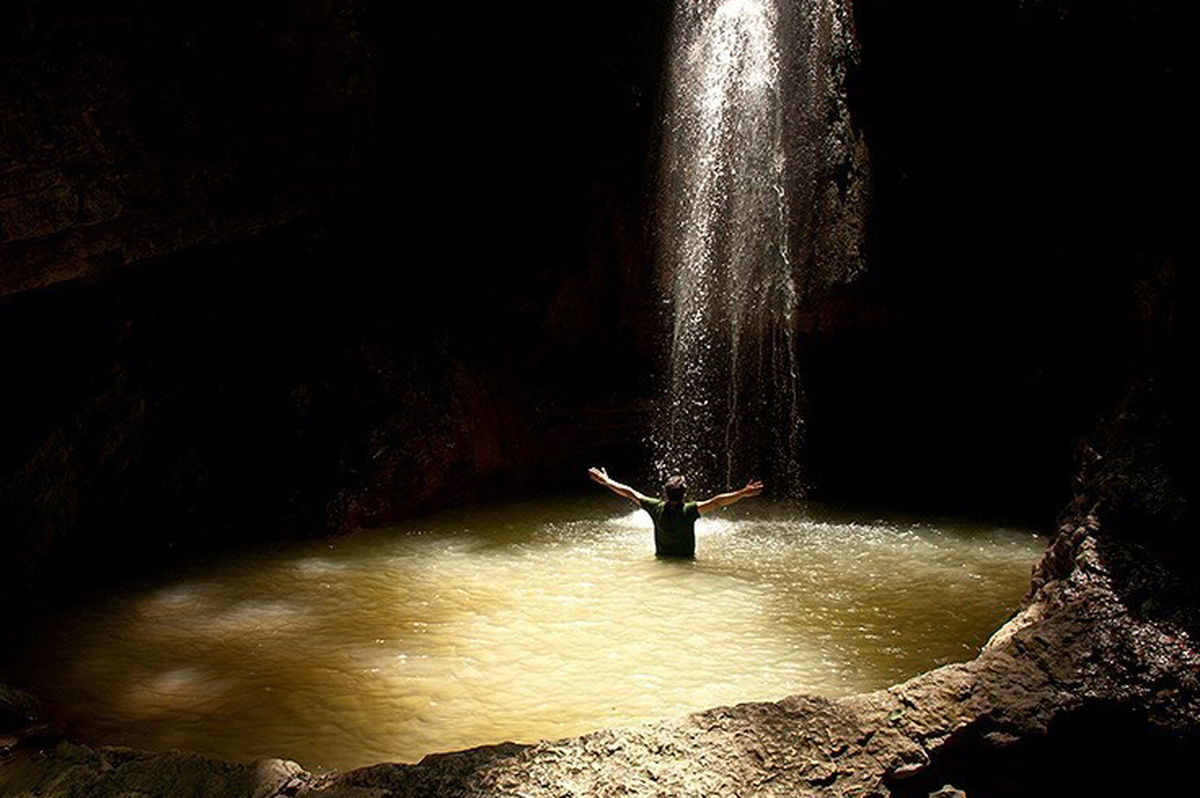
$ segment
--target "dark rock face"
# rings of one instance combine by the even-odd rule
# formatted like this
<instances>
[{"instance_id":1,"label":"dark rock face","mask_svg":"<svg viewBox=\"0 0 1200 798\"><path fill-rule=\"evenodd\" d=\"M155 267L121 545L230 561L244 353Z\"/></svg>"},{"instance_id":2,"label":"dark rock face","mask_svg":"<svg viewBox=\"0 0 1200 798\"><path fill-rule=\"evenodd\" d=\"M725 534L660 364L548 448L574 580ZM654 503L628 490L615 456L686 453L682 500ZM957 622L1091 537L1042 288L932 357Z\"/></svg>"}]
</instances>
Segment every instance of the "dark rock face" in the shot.
<instances>
[{"instance_id":1,"label":"dark rock face","mask_svg":"<svg viewBox=\"0 0 1200 798\"><path fill-rule=\"evenodd\" d=\"M145 565L250 538L319 534L376 524L431 506L523 489L579 484L591 457L630 468L643 431L658 307L644 277L648 261L642 192L658 51L654 13L612 6L568 47L560 29L582 19L495 11L460 20L451 9L402 9L369 0L297 3L178 3L149 10L138 4L85 8L66 2L30 3L12 11L0 81L6 116L0 176L0 328L10 342L0 361L7 385L0 413L17 420L0 450L0 592L74 580L112 581L124 562Z\"/></svg>"},{"instance_id":2,"label":"dark rock face","mask_svg":"<svg viewBox=\"0 0 1200 798\"><path fill-rule=\"evenodd\" d=\"M0 685L0 733L12 732L21 729L35 720L37 713L37 704L35 699L27 694Z\"/></svg>"},{"instance_id":3,"label":"dark rock face","mask_svg":"<svg viewBox=\"0 0 1200 798\"><path fill-rule=\"evenodd\" d=\"M1178 1L1153 3L989 0L967 6L941 0L861 0L854 4L862 66L850 75L851 109L869 147L873 196L868 224L868 271L856 287L811 310L804 321L812 331L803 347L808 474L821 496L962 513L1017 514L1043 524L1069 499L1073 447L1115 403L1128 383L1124 343L1138 316L1138 284L1172 260L1183 284L1197 259L1189 217L1200 168L1195 147L1197 75L1193 49L1179 38L1195 24L1195 7Z\"/></svg>"},{"instance_id":4,"label":"dark rock face","mask_svg":"<svg viewBox=\"0 0 1200 798\"><path fill-rule=\"evenodd\" d=\"M27 420L0 462L6 475L0 503L2 568L5 589L66 581L111 582L124 566L151 566L242 540L322 534L373 525L438 505L532 487L574 485L593 456L617 465L637 443L646 415L636 392L605 389L607 376L629 374L636 362L570 362L561 348L518 353L504 341L494 346L456 337L427 306L408 307L395 314L358 290L331 289L302 268L326 256L293 245L287 233L218 250L223 261L201 277L179 264L151 264L162 272L9 302L11 335L33 335L32 353L8 357L7 370L21 390L5 398L7 415ZM537 332L545 307L511 317L508 333L526 340ZM259 257L279 257L280 249L291 253L287 274L256 262Z\"/></svg>"},{"instance_id":5,"label":"dark rock face","mask_svg":"<svg viewBox=\"0 0 1200 798\"><path fill-rule=\"evenodd\" d=\"M98 6L53 0L13 4L4 13L0 98L5 116L4 140L0 147L0 296L73 280L101 278L136 262L211 242L241 238L344 201L362 175L379 99L378 73L369 58L379 48L361 3L343 0L256 4L228 2L158 6L121 2Z\"/></svg>"}]
</instances>

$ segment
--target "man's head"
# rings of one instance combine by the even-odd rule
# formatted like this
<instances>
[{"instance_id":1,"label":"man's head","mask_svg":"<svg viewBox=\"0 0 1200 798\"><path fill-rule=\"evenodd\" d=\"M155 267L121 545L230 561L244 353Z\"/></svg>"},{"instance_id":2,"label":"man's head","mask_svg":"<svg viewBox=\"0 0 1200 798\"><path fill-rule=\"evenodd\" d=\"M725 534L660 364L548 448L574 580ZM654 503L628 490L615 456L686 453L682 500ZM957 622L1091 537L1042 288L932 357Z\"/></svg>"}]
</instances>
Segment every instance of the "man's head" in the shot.
<instances>
[{"instance_id":1,"label":"man's head","mask_svg":"<svg viewBox=\"0 0 1200 798\"><path fill-rule=\"evenodd\" d=\"M681 475L674 475L667 479L664 485L664 493L666 498L669 503L682 503L687 487L685 478Z\"/></svg>"}]
</instances>

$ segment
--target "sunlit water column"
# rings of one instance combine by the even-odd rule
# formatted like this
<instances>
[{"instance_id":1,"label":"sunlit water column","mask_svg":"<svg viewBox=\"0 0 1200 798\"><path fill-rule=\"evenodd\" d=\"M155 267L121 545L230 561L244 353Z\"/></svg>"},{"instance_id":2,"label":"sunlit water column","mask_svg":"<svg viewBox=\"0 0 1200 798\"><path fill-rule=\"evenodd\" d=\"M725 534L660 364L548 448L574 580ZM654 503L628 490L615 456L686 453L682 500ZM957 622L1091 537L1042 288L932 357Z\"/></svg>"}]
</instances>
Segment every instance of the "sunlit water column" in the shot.
<instances>
[{"instance_id":1,"label":"sunlit water column","mask_svg":"<svg viewBox=\"0 0 1200 798\"><path fill-rule=\"evenodd\" d=\"M837 42L844 41L840 0L818 0L782 5L773 0L706 0L678 4L673 29L660 208L660 250L673 316L666 416L656 433L658 471L687 473L699 489L724 488L754 475L769 480L776 489L796 494L803 487L798 455L802 439L801 392L798 375L795 324L800 295L828 261L818 229L828 202L821 197L826 183L839 177L838 158L853 168L833 122L844 116L835 99L841 92ZM847 197L832 196L835 213L824 216L841 216Z\"/></svg>"}]
</instances>

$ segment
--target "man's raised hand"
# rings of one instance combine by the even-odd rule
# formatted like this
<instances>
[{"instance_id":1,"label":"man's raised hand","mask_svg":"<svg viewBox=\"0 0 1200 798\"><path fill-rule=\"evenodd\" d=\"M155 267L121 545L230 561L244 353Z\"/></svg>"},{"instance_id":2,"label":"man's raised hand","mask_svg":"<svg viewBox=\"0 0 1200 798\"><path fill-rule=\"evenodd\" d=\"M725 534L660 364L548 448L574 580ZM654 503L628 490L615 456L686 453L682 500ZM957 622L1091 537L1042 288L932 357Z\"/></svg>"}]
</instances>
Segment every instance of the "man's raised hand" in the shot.
<instances>
[{"instance_id":1,"label":"man's raised hand","mask_svg":"<svg viewBox=\"0 0 1200 798\"><path fill-rule=\"evenodd\" d=\"M763 483L759 480L750 480L741 491L744 497L752 497L757 496L763 491Z\"/></svg>"},{"instance_id":2,"label":"man's raised hand","mask_svg":"<svg viewBox=\"0 0 1200 798\"><path fill-rule=\"evenodd\" d=\"M591 479L601 485L607 485L609 481L609 478L604 468L599 468L593 467L588 469L588 474Z\"/></svg>"}]
</instances>

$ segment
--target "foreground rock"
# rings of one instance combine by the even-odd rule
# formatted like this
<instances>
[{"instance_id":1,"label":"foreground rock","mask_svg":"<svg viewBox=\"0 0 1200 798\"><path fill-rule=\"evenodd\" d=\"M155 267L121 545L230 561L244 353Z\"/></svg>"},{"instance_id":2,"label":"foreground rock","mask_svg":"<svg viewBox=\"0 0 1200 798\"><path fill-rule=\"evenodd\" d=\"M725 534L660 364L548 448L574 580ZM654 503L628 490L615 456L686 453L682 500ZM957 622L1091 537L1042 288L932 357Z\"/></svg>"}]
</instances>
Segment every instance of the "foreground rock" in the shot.
<instances>
[{"instance_id":1,"label":"foreground rock","mask_svg":"<svg viewBox=\"0 0 1200 798\"><path fill-rule=\"evenodd\" d=\"M1152 617L1149 592L1177 591L1178 581L1148 553L1098 536L1091 516L1061 531L1035 574L1034 589L1024 609L998 632L974 661L943 667L886 690L834 700L807 696L714 709L680 719L531 745L508 744L429 756L416 765L382 764L345 773L316 776L280 759L239 766L181 752L153 754L110 748L94 750L71 744L17 750L0 761L0 795L58 796L137 794L227 796L606 795L1025 795L1174 789L1185 782L1184 764L1200 750L1200 658L1187 628L1195 629L1196 609L1175 603L1170 617Z\"/></svg>"},{"instance_id":2,"label":"foreground rock","mask_svg":"<svg viewBox=\"0 0 1200 798\"><path fill-rule=\"evenodd\" d=\"M219 762L194 753L180 752L153 754L120 748L103 748L95 751L63 742L52 750L10 758L0 770L0 789L5 795L70 796L97 795L178 796L243 796L257 798L293 794L311 779L294 763L278 760L264 760L248 765Z\"/></svg>"}]
</instances>

